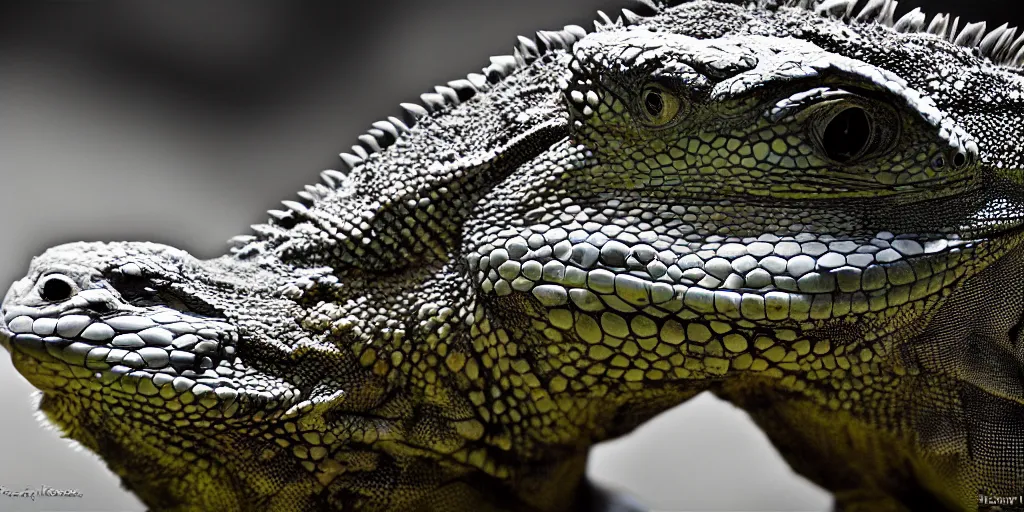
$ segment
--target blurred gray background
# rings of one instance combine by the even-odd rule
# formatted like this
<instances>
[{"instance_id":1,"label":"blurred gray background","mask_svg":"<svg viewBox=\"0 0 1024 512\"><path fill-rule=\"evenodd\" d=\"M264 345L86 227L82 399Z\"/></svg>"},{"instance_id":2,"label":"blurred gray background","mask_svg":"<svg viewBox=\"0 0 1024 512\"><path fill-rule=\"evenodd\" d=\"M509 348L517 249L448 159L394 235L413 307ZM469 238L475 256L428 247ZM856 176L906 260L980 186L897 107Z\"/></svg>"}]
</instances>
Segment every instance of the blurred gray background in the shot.
<instances>
[{"instance_id":1,"label":"blurred gray background","mask_svg":"<svg viewBox=\"0 0 1024 512\"><path fill-rule=\"evenodd\" d=\"M138 0L129 2L55 1L7 2L0 5L0 205L0 288L21 277L31 256L56 243L81 240L151 240L181 247L200 257L213 257L225 251L224 240L265 219L263 211L316 179L320 170L340 166L336 158L375 120L398 113L397 103L414 100L433 86L483 68L489 55L509 53L516 35L575 23L589 27L597 8L611 12L625 3L607 0L474 0L339 2L228 0L162 2ZM660 416L631 435L596 448L589 473L599 481L630 492L658 510L828 510L832 497L792 472L743 412L705 395ZM33 389L14 370L5 351L0 356L0 486L16 491L43 485L82 491L82 499L39 498L34 501L0 496L0 510L143 510L97 457L63 440L34 416ZM928 1L928 12L953 11L971 20L1020 22L1012 2ZM901 14L924 1L902 1Z\"/></svg>"}]
</instances>

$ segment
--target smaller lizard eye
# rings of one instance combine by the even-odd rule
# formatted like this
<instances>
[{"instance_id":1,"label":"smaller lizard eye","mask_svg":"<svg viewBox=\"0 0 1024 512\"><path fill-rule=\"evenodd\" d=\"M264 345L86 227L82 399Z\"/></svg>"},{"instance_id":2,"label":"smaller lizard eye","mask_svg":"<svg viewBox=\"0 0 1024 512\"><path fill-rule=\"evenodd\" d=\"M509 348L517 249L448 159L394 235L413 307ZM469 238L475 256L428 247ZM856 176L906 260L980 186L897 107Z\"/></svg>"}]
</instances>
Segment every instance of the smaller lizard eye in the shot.
<instances>
[{"instance_id":1,"label":"smaller lizard eye","mask_svg":"<svg viewBox=\"0 0 1024 512\"><path fill-rule=\"evenodd\" d=\"M57 274L51 274L43 278L39 284L39 294L45 300L51 302L60 302L70 299L74 294L77 287L70 279L65 276Z\"/></svg>"},{"instance_id":2,"label":"smaller lizard eye","mask_svg":"<svg viewBox=\"0 0 1024 512\"><path fill-rule=\"evenodd\" d=\"M672 121L678 113L681 107L679 98L662 87L654 84L644 88L641 94L640 99L645 123L653 127L661 127L666 125Z\"/></svg>"}]
</instances>

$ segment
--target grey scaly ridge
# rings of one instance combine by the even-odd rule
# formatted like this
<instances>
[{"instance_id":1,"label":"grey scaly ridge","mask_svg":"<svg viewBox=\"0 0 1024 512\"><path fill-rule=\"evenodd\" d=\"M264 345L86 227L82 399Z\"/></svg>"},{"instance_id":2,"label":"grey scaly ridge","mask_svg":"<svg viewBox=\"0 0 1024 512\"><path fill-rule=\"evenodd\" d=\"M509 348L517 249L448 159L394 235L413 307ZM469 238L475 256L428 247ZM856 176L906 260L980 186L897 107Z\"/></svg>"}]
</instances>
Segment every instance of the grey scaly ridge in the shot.
<instances>
[{"instance_id":1,"label":"grey scaly ridge","mask_svg":"<svg viewBox=\"0 0 1024 512\"><path fill-rule=\"evenodd\" d=\"M436 86L435 92L422 95L423 104L403 103L404 120L393 117L376 122L368 133L359 137L360 144L353 147L352 153L340 154L347 171L327 170L321 174L326 190L319 184L306 187L322 187L299 193L305 204L287 203L288 210L269 210L273 221L289 224L304 212L304 208L328 196L331 190L344 186L347 173L364 162L372 154L379 153L394 143L400 133L406 133L423 117L472 98L520 67L527 65L550 49L567 49L587 33L580 26L568 26L560 31L539 31L533 40L522 36L512 55L493 57L491 65L483 69L483 74L471 74L465 79L454 80L445 86ZM957 32L958 18L952 25L948 24L949 14L938 14L926 25L927 16L918 7L894 22L893 17L899 2L894 0L828 0L823 2L787 1L784 5L813 10L819 14L860 23L876 22L902 32L924 32L937 35L960 46L974 47L996 64L1019 70L1024 64L1024 34L1015 38L1018 28L1004 24L986 34L984 22L974 23ZM596 31L634 24L643 18L629 9L624 9L616 22L602 12L594 23ZM237 250L255 240L249 235L239 235L229 241ZM676 4L640 3L653 13ZM762 8L776 4L775 0L747 3L750 8ZM265 227L253 227L258 231L266 231Z\"/></svg>"},{"instance_id":2,"label":"grey scaly ridge","mask_svg":"<svg viewBox=\"0 0 1024 512\"><path fill-rule=\"evenodd\" d=\"M327 189L307 190L299 194L307 203L286 202L287 210L270 210L272 223L290 225L308 211L307 207L329 196L332 190L343 188L348 184L348 174L365 164L370 155L376 155L396 142L399 134L403 134L415 129L422 119L456 106L475 97L478 93L486 92L516 70L529 64L553 50L567 50L588 32L578 26L567 26L560 31L539 31L533 40L521 35L512 55L495 56L491 58L491 64L483 69L481 73L472 73L465 78L452 81L445 86L436 86L434 92L421 95L422 104L403 103L404 120L393 117L373 123L373 128L367 133L359 137L360 144L353 146L351 153L342 153L340 157L345 165L345 171L330 170L324 171L321 176ZM230 240L235 249L240 249L255 240L247 235L241 235ZM253 226L257 232L269 232L265 226Z\"/></svg>"}]
</instances>

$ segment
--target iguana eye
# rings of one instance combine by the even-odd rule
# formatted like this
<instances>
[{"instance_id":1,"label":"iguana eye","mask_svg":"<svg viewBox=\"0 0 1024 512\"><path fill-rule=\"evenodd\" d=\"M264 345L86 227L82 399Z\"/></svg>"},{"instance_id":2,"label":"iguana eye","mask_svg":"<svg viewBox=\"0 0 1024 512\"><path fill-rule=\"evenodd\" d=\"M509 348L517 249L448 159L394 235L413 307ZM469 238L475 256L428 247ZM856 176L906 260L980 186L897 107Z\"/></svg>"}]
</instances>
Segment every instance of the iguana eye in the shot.
<instances>
[{"instance_id":1,"label":"iguana eye","mask_svg":"<svg viewBox=\"0 0 1024 512\"><path fill-rule=\"evenodd\" d=\"M58 274L50 274L42 278L38 284L39 293L40 297L49 302L61 302L70 299L75 293L77 289L77 285L68 277Z\"/></svg>"},{"instance_id":2,"label":"iguana eye","mask_svg":"<svg viewBox=\"0 0 1024 512\"><path fill-rule=\"evenodd\" d=\"M899 120L895 111L882 105L871 105L840 100L822 104L816 108L810 124L811 135L820 151L831 161L841 164L854 164L878 156L891 148L895 143L899 128Z\"/></svg>"},{"instance_id":3,"label":"iguana eye","mask_svg":"<svg viewBox=\"0 0 1024 512\"><path fill-rule=\"evenodd\" d=\"M651 84L644 88L640 96L641 110L643 114L645 124L655 127L661 127L666 125L674 119L680 110L680 102L679 98L661 86L655 84Z\"/></svg>"},{"instance_id":4,"label":"iguana eye","mask_svg":"<svg viewBox=\"0 0 1024 512\"><path fill-rule=\"evenodd\" d=\"M867 148L871 137L871 130L870 121L862 108L852 107L844 110L833 117L829 122L822 135L822 146L829 158L838 162L845 163L854 159Z\"/></svg>"}]
</instances>

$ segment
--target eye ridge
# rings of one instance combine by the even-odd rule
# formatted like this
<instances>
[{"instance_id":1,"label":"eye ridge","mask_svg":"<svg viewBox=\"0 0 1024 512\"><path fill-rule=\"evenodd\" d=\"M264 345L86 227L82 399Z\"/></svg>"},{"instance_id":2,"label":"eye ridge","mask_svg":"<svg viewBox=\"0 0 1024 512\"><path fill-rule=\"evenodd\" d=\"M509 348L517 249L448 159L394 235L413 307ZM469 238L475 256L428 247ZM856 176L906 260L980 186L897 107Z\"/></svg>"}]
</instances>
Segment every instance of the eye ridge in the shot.
<instances>
[{"instance_id":1,"label":"eye ridge","mask_svg":"<svg viewBox=\"0 0 1024 512\"><path fill-rule=\"evenodd\" d=\"M122 275L115 275L110 278L109 283L126 301L133 303L137 303L138 301L152 299L156 294L156 286L151 279L142 276Z\"/></svg>"},{"instance_id":2,"label":"eye ridge","mask_svg":"<svg viewBox=\"0 0 1024 512\"><path fill-rule=\"evenodd\" d=\"M137 307L164 306L182 312L196 313L211 318L223 318L223 313L213 306L178 290L173 286L146 276L126 276L122 275L111 278L109 282L124 300Z\"/></svg>"}]
</instances>

